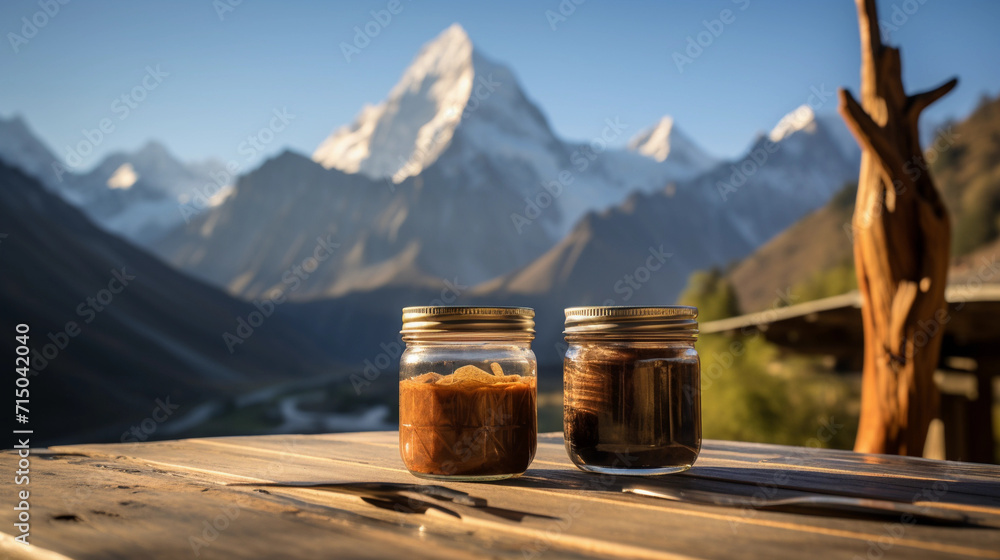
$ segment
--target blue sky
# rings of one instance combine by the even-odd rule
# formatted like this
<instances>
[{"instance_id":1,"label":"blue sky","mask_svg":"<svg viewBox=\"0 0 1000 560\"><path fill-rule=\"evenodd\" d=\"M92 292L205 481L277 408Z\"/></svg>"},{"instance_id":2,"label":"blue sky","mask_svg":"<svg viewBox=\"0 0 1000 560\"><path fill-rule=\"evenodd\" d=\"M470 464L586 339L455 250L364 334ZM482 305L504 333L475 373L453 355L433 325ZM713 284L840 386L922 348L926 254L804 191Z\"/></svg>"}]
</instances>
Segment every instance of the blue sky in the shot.
<instances>
[{"instance_id":1,"label":"blue sky","mask_svg":"<svg viewBox=\"0 0 1000 560\"><path fill-rule=\"evenodd\" d=\"M717 156L737 156L757 132L771 128L781 116L807 101L811 92L846 85L857 90L859 50L855 9L852 1L726 0L675 2L619 2L587 0L553 27L545 11L559 12L560 0L456 2L402 0L402 10L348 63L339 45L354 40L354 26L365 26L390 0L343 2L275 2L244 0L220 17L217 6L233 0L183 0L167 2L69 1L14 52L10 33L22 34L23 18L43 20L39 0L17 0L0 3L0 26L5 38L0 50L0 116L19 112L60 157L102 119L111 118L116 125L83 164L87 168L112 151L136 149L147 140L158 139L184 160L233 159L246 136L269 124L273 110L285 107L295 117L259 157L289 148L309 155L333 129L352 120L363 104L381 101L421 46L455 21L463 25L481 52L515 70L528 96L538 103L560 136L586 141L599 131L605 118L619 117L633 134L668 113L696 141ZM891 40L903 48L904 80L910 90L925 89L958 74L959 88L926 114L932 122L967 115L982 95L1000 92L1000 1L888 0L880 2L881 18L899 25ZM167 74L124 118L114 100L141 84L149 66ZM702 32L703 50L679 71L674 57ZM712 24L727 8L730 23ZM835 111L836 99L828 99L821 111Z\"/></svg>"}]
</instances>

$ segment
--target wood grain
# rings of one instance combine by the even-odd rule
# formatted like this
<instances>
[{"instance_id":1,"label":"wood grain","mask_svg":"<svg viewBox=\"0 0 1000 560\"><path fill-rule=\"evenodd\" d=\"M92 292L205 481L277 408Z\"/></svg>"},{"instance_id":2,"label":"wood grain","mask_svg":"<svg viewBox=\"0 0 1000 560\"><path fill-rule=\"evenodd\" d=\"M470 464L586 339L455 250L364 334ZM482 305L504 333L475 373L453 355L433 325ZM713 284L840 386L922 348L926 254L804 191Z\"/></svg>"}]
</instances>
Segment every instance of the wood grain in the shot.
<instances>
[{"instance_id":1,"label":"wood grain","mask_svg":"<svg viewBox=\"0 0 1000 560\"><path fill-rule=\"evenodd\" d=\"M438 505L461 516L461 520L435 508L421 514L377 507L359 497L305 488L255 487L252 483L390 482L425 483L408 474L401 463L395 431L336 435L215 438L131 444L62 446L34 455L32 474L32 547L0 543L0 550L26 558L44 558L46 552L70 558L228 558L399 557L468 558L489 555L500 558L800 558L805 550L818 557L865 558L872 543L890 543L882 558L1000 557L1000 530L900 524L892 519L834 517L683 504L620 492L628 477L604 477L581 472L570 464L559 436L542 434L535 462L523 477L499 483L446 485L488 500L491 506L543 515L516 522L477 508L446 503ZM1000 522L999 467L778 446L708 441L695 468L685 475L642 481L656 484L721 491L750 496L793 496L805 491L859 495L908 500L924 491L932 501ZM13 454L0 453L0 470L14 466ZM3 528L14 522L10 507L0 509ZM7 484L0 495L4 503L12 502L14 486Z\"/></svg>"},{"instance_id":2,"label":"wood grain","mask_svg":"<svg viewBox=\"0 0 1000 560\"><path fill-rule=\"evenodd\" d=\"M930 91L908 96L903 86L899 49L883 44L875 0L856 0L861 42L861 77L860 104L845 88L839 91L839 111L863 150L855 209L852 223L855 265L862 304L864 347L861 412L855 450L921 456L930 423L938 414L939 394L932 378L938 363L944 329L949 320L945 298L949 259L950 227L948 213L932 179L920 147L918 121L921 111L952 89L958 81L953 79Z\"/></svg>"}]
</instances>

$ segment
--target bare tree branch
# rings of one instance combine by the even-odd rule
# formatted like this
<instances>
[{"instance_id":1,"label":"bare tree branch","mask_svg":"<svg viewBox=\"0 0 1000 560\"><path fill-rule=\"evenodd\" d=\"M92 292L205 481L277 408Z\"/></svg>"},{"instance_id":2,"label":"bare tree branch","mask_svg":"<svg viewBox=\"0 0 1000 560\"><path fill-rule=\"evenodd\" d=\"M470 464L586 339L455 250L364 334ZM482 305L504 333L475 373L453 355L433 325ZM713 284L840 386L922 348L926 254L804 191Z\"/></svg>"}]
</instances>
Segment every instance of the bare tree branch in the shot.
<instances>
[{"instance_id":1,"label":"bare tree branch","mask_svg":"<svg viewBox=\"0 0 1000 560\"><path fill-rule=\"evenodd\" d=\"M854 252L862 309L865 345L861 413L855 451L921 455L930 421L936 412L938 396L932 377L939 358L942 328L932 335L921 330L921 325L932 323L945 308L944 289L948 267L950 224L930 174L913 175L908 168L908 162L923 162L916 119L920 112L955 86L954 80L927 92L907 97L902 80L900 50L882 43L875 0L857 0L862 55L860 104L848 90L840 89L838 110L863 150L854 221L855 227Z\"/></svg>"},{"instance_id":2,"label":"bare tree branch","mask_svg":"<svg viewBox=\"0 0 1000 560\"><path fill-rule=\"evenodd\" d=\"M920 113L930 105L951 91L958 83L957 77L952 79L930 90L914 94L908 97L907 102L907 113L914 117L919 116Z\"/></svg>"},{"instance_id":3,"label":"bare tree branch","mask_svg":"<svg viewBox=\"0 0 1000 560\"><path fill-rule=\"evenodd\" d=\"M870 116L860 105L848 90L841 88L839 92L839 102L838 111L845 120L850 130L864 150L868 151L876 160L879 168L882 173L887 189L892 189L896 181L900 182L904 192L913 192L915 185L911 176L904 169L904 161L896 147L890 142L882 128L874 122Z\"/></svg>"}]
</instances>

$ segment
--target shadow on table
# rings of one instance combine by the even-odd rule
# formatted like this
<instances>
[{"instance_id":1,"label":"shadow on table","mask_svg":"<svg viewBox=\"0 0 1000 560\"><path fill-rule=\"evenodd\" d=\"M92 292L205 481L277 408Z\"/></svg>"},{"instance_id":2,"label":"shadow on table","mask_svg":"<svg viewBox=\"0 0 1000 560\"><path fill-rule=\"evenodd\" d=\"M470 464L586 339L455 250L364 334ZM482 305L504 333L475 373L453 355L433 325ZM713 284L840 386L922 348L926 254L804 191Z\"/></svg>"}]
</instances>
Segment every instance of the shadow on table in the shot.
<instances>
[{"instance_id":1,"label":"shadow on table","mask_svg":"<svg viewBox=\"0 0 1000 560\"><path fill-rule=\"evenodd\" d=\"M651 477L603 475L564 469L531 469L520 478L492 483L504 486L585 492L596 496L621 494L624 488L637 485L655 490L661 489L673 494L684 493L694 494L707 492L732 498L734 502L753 503L757 501L824 495L852 498L875 499L904 503L921 502L978 506L974 510L959 509L980 519L987 519L991 527L1000 522L1000 499L992 496L1000 492L1000 484L975 481L947 481L877 475L804 471L776 468L695 467L684 473ZM816 507L791 506L770 508L791 513L840 517L855 519L883 519L901 515L893 512L817 511ZM755 509L752 505L712 504L711 507L739 511ZM643 496L635 498L665 504L670 502L658 497ZM981 506L998 508L995 514L982 510ZM698 503L690 500L679 499L675 503ZM932 519L921 519L922 523L938 523Z\"/></svg>"},{"instance_id":2,"label":"shadow on table","mask_svg":"<svg viewBox=\"0 0 1000 560\"><path fill-rule=\"evenodd\" d=\"M780 468L696 467L682 474L678 478L694 479L710 483L738 484L752 488L758 493L765 489L779 489L862 498L872 498L909 503L916 502L935 502L1000 508L1000 484L994 482L945 480L930 477L924 478L912 476L893 476L880 473L850 473ZM657 477L654 481L661 482L669 478Z\"/></svg>"}]
</instances>

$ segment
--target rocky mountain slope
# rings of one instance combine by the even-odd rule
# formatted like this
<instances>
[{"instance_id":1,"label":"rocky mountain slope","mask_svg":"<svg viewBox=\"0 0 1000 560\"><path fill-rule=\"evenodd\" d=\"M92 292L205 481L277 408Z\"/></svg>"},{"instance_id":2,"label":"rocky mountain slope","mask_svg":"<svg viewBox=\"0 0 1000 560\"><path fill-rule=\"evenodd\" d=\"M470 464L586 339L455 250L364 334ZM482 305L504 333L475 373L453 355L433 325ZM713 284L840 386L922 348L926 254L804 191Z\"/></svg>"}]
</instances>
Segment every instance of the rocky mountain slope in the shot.
<instances>
[{"instance_id":1,"label":"rocky mountain slope","mask_svg":"<svg viewBox=\"0 0 1000 560\"><path fill-rule=\"evenodd\" d=\"M338 252L293 294L295 299L311 299L399 285L432 286L444 279L470 285L500 276L527 264L557 243L587 211L613 206L635 191L652 192L672 181L694 177L715 162L671 124L641 138L636 151L608 148L608 143L635 133L612 116L599 122L598 137L584 145L558 139L540 109L525 95L513 72L479 52L461 27L453 26L423 48L384 102L364 109L353 124L337 129L314 153L315 163L288 152L241 179L233 196L204 215L176 229L154 246L157 252L179 268L244 297L260 297L280 282L288 267L309 257L317 237L329 235L339 246Z\"/></svg>"},{"instance_id":2,"label":"rocky mountain slope","mask_svg":"<svg viewBox=\"0 0 1000 560\"><path fill-rule=\"evenodd\" d=\"M16 324L28 324L32 368L37 372L30 379L32 425L37 441L117 440L134 425L149 417L159 402L170 402L171 424L156 428L165 431L185 425L185 416L193 422L207 401L225 402L238 394L267 386L331 373L334 363L315 340L274 313L264 319L255 305L235 299L218 290L193 280L132 245L94 226L85 216L20 171L0 162L0 259L0 329L9 334L2 343L12 357ZM240 320L254 324L240 328Z\"/></svg>"},{"instance_id":3,"label":"rocky mountain slope","mask_svg":"<svg viewBox=\"0 0 1000 560\"><path fill-rule=\"evenodd\" d=\"M228 183L219 184L219 177L225 177L222 163L212 160L195 164L186 164L179 161L160 143L151 141L133 152L117 152L109 155L88 171L69 167L49 150L30 129L22 118L16 116L9 119L0 118L0 158L38 180L51 191L82 210L96 224L137 244L145 246L218 201L221 197L195 204L184 204L195 197L227 192Z\"/></svg>"},{"instance_id":4,"label":"rocky mountain slope","mask_svg":"<svg viewBox=\"0 0 1000 560\"><path fill-rule=\"evenodd\" d=\"M993 272L1000 241L1000 149L1000 98L985 97L975 111L961 122L945 124L925 147L926 165L913 163L910 168L913 173L932 172L937 186L943 195L952 218L953 262L949 281L954 282L1000 282L1000 276ZM836 269L853 267L851 224L856 190L848 186L825 206L806 216L735 266L727 275L738 295L742 312L759 311L773 305L779 294L787 294L795 303L813 295L823 295L823 289L810 289L831 274L843 275Z\"/></svg>"}]
</instances>

